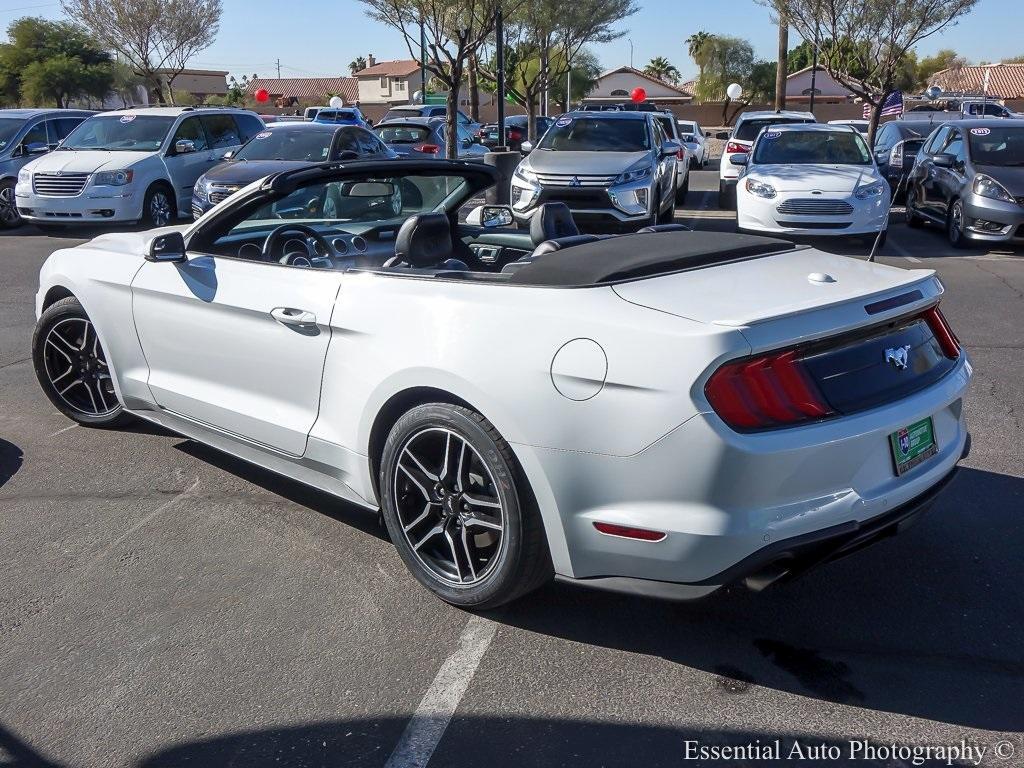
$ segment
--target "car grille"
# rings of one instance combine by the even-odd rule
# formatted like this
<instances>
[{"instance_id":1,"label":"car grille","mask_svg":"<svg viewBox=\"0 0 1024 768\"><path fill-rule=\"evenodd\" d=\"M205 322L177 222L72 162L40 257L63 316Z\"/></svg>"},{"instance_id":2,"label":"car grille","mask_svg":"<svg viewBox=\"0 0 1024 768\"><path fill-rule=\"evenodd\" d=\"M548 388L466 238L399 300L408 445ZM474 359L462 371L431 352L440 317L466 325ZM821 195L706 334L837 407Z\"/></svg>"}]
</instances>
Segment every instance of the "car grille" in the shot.
<instances>
[{"instance_id":1,"label":"car grille","mask_svg":"<svg viewBox=\"0 0 1024 768\"><path fill-rule=\"evenodd\" d=\"M615 175L558 174L537 173L538 182L544 186L557 186L574 188L579 187L607 187L611 185L616 177Z\"/></svg>"},{"instance_id":2,"label":"car grille","mask_svg":"<svg viewBox=\"0 0 1024 768\"><path fill-rule=\"evenodd\" d=\"M221 202L226 199L240 189L242 187L236 186L220 186L211 188L209 195L209 199L212 204L216 204Z\"/></svg>"},{"instance_id":3,"label":"car grille","mask_svg":"<svg viewBox=\"0 0 1024 768\"><path fill-rule=\"evenodd\" d=\"M1020 205L1024 206L1024 196L1020 196L1015 198L1016 202Z\"/></svg>"},{"instance_id":4,"label":"car grille","mask_svg":"<svg viewBox=\"0 0 1024 768\"><path fill-rule=\"evenodd\" d=\"M56 196L67 197L80 195L89 180L89 173L48 173L38 172L33 175L33 191L37 194L47 196Z\"/></svg>"},{"instance_id":5,"label":"car grille","mask_svg":"<svg viewBox=\"0 0 1024 768\"><path fill-rule=\"evenodd\" d=\"M777 206L777 212L781 214L794 215L847 215L852 213L853 209L850 204L842 200L814 199L791 199L783 202Z\"/></svg>"}]
</instances>

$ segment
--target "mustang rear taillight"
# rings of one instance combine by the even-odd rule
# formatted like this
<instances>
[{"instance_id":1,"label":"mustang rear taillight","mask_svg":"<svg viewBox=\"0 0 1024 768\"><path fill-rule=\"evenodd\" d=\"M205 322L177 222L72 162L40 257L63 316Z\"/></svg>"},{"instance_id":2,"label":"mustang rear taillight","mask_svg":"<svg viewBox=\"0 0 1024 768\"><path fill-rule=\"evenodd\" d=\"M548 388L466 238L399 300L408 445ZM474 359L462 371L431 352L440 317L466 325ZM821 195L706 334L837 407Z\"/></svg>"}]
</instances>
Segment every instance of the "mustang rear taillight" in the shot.
<instances>
[{"instance_id":1,"label":"mustang rear taillight","mask_svg":"<svg viewBox=\"0 0 1024 768\"><path fill-rule=\"evenodd\" d=\"M730 154L739 153L747 153L750 151L750 147L731 141L726 144L725 152Z\"/></svg>"},{"instance_id":2,"label":"mustang rear taillight","mask_svg":"<svg viewBox=\"0 0 1024 768\"><path fill-rule=\"evenodd\" d=\"M417 151L422 153L435 155L439 153L440 149L438 145L424 143L424 144L419 145L412 148Z\"/></svg>"},{"instance_id":3,"label":"mustang rear taillight","mask_svg":"<svg viewBox=\"0 0 1024 768\"><path fill-rule=\"evenodd\" d=\"M835 414L805 369L796 349L779 353L774 353L725 364L712 375L705 386L705 394L714 411L731 427L746 430L788 426L823 418Z\"/></svg>"},{"instance_id":4,"label":"mustang rear taillight","mask_svg":"<svg viewBox=\"0 0 1024 768\"><path fill-rule=\"evenodd\" d=\"M954 360L960 356L961 344L937 305L924 312L922 316L926 321L946 357Z\"/></svg>"}]
</instances>

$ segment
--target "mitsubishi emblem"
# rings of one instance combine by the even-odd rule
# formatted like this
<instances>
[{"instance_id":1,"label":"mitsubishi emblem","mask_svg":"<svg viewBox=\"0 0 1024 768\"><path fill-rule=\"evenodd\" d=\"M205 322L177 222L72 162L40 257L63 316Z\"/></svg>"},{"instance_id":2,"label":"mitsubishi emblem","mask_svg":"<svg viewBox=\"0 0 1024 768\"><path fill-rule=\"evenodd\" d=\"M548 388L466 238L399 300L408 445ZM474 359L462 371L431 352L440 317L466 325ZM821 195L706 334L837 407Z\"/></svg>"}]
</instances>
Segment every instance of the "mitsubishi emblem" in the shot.
<instances>
[{"instance_id":1,"label":"mitsubishi emblem","mask_svg":"<svg viewBox=\"0 0 1024 768\"><path fill-rule=\"evenodd\" d=\"M570 187L581 187L581 182L577 176L573 176L570 181L569 184Z\"/></svg>"},{"instance_id":2,"label":"mitsubishi emblem","mask_svg":"<svg viewBox=\"0 0 1024 768\"><path fill-rule=\"evenodd\" d=\"M889 348L885 350L885 361L892 364L896 370L905 370L908 366L908 354L912 346L909 345L899 347Z\"/></svg>"}]
</instances>

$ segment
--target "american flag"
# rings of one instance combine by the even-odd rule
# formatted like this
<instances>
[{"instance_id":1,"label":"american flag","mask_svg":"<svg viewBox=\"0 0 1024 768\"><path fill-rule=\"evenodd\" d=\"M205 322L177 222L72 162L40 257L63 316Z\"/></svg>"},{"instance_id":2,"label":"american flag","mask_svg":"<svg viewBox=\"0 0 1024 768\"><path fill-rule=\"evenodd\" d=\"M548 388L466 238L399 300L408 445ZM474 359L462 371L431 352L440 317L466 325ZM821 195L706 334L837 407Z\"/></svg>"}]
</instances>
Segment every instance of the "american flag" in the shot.
<instances>
[{"instance_id":1,"label":"american flag","mask_svg":"<svg viewBox=\"0 0 1024 768\"><path fill-rule=\"evenodd\" d=\"M904 110L903 95L902 90L896 90L890 94L882 105L880 116L895 116L902 115ZM863 109L863 119L869 119L873 108L869 103L865 103Z\"/></svg>"}]
</instances>

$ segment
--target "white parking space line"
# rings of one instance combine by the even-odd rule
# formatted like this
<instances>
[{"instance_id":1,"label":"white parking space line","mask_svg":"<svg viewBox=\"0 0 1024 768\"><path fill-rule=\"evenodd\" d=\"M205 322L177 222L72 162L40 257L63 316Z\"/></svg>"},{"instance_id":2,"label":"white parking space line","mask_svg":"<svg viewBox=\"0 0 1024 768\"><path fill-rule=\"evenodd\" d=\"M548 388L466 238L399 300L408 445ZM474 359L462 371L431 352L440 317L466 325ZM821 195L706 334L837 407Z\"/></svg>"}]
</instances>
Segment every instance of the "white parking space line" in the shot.
<instances>
[{"instance_id":1,"label":"white parking space line","mask_svg":"<svg viewBox=\"0 0 1024 768\"><path fill-rule=\"evenodd\" d=\"M459 637L458 646L443 664L423 698L384 768L425 768L433 754L495 634L497 625L490 621L474 615L467 623Z\"/></svg>"},{"instance_id":2,"label":"white parking space line","mask_svg":"<svg viewBox=\"0 0 1024 768\"><path fill-rule=\"evenodd\" d=\"M80 425L76 423L61 429L49 435L50 438L52 438L67 432L78 427Z\"/></svg>"}]
</instances>

